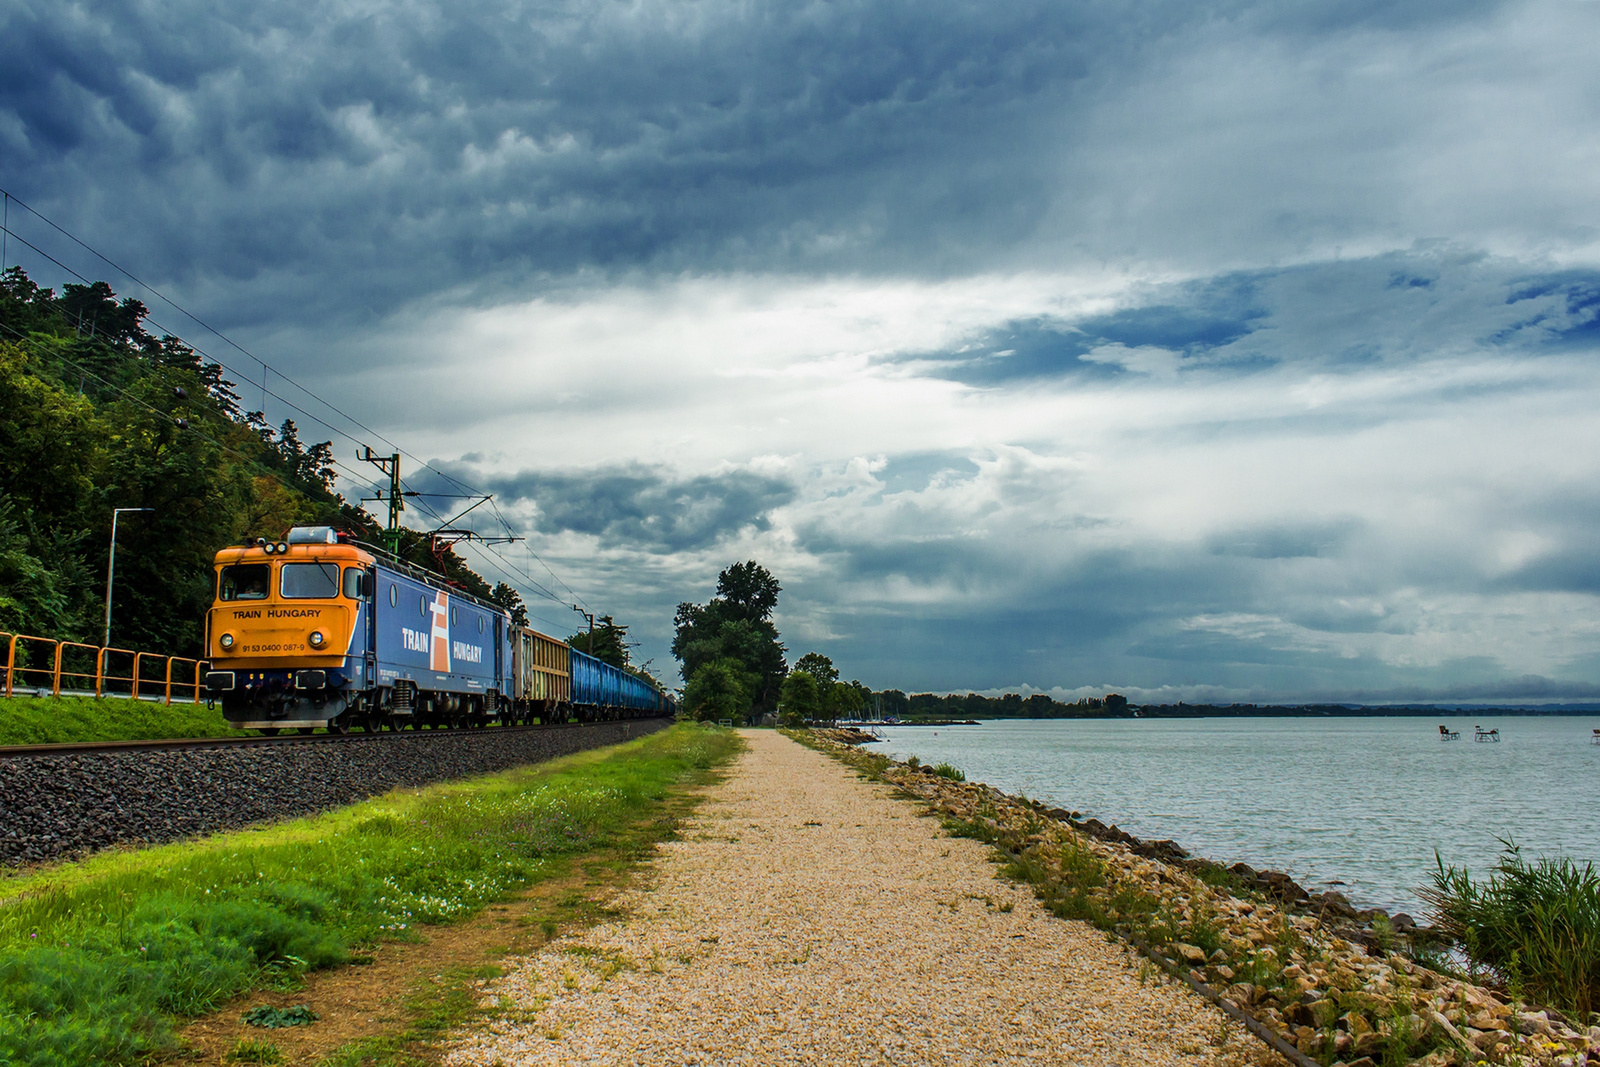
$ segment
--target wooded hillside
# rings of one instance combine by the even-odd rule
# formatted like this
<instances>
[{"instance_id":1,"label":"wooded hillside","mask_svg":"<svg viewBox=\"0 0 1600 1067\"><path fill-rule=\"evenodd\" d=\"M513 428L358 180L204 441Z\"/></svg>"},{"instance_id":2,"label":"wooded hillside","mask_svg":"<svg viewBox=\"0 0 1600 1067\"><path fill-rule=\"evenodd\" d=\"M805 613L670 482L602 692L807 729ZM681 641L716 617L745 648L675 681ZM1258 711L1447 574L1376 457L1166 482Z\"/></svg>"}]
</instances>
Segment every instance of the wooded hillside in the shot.
<instances>
[{"instance_id":1,"label":"wooded hillside","mask_svg":"<svg viewBox=\"0 0 1600 1067\"><path fill-rule=\"evenodd\" d=\"M105 282L41 289L17 266L0 275L0 630L101 643L109 534L113 508L152 508L122 517L118 527L113 643L122 647L193 656L201 647L204 612L211 600L211 560L218 549L254 536L279 537L292 525L328 524L376 543L379 530L367 515L335 493L332 444L303 442L293 420L271 428L260 412L244 410L233 382L176 337L153 337L144 328L148 309L136 299L118 297ZM517 608L522 598L504 582L493 589L450 551L436 559L425 534L407 530L400 551L410 562L443 573L471 593Z\"/></svg>"}]
</instances>

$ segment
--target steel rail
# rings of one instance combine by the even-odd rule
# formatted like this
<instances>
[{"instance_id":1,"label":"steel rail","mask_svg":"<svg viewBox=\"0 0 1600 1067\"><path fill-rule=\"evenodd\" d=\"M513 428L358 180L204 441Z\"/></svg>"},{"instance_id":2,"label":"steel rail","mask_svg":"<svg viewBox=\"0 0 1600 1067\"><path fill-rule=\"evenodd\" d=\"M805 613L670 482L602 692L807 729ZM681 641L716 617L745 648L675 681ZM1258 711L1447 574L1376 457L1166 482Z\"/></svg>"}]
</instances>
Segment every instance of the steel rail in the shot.
<instances>
[{"instance_id":1,"label":"steel rail","mask_svg":"<svg viewBox=\"0 0 1600 1067\"><path fill-rule=\"evenodd\" d=\"M263 747L313 744L379 742L396 739L442 736L482 736L491 731L529 732L651 722L662 716L648 718L610 720L586 723L557 723L507 727L497 726L420 730L403 730L302 735L164 739L57 743L30 745L0 746L0 759L69 755L84 755Z\"/></svg>"}]
</instances>

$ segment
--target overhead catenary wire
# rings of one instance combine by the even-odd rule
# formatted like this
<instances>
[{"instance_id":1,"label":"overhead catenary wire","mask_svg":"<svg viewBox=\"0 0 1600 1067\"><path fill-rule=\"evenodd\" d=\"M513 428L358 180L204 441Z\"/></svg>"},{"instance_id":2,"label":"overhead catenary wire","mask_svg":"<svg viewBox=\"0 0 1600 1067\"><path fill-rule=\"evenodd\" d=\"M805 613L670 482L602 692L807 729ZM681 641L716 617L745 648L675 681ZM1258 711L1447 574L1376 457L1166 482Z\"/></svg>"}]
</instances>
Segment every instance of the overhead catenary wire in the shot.
<instances>
[{"instance_id":1,"label":"overhead catenary wire","mask_svg":"<svg viewBox=\"0 0 1600 1067\"><path fill-rule=\"evenodd\" d=\"M314 423L356 445L366 445L364 441L350 434L341 428L329 423L277 393L270 391L263 383L263 395L269 395L278 400L286 406L309 419ZM456 498L483 495L473 487L446 472L442 471L437 468L418 459L411 454L400 450L401 454L414 460L418 465L461 488L463 492L456 494ZM145 319L163 333L176 339L198 354L217 363L229 372L242 377L237 370L220 361L211 353L205 349L191 344L188 340L170 331L152 316L147 315ZM76 270L21 236L17 235L19 241L63 270L71 274L85 284L91 284L88 278ZM548 573L575 599L587 606L580 594L575 591L563 580L559 577L546 561L533 552L530 546L527 551L538 560ZM560 598L551 593L529 575L517 568L524 579L538 587L541 593L558 602L562 602ZM492 495L489 499L494 510L509 533L513 532L512 528L499 509L497 504L493 504ZM279 372L279 377L294 384L304 392L310 392ZM399 447L380 435L374 434L391 447L398 449ZM425 494L431 496L448 497L452 494ZM430 512L434 518L443 522L442 518L436 513ZM354 425L364 428L362 424L352 419ZM339 410L331 405L328 405L331 410ZM335 462L334 466L343 466ZM415 491L408 491L409 496Z\"/></svg>"},{"instance_id":2,"label":"overhead catenary wire","mask_svg":"<svg viewBox=\"0 0 1600 1067\"><path fill-rule=\"evenodd\" d=\"M429 471L460 490L463 497L485 495L461 479L423 460L289 376L284 374L160 291L6 190L0 189L5 204L4 215L0 220L0 233L7 242L15 235L20 243L85 284L94 284L86 276L9 228L9 204L13 199L30 214L260 366L263 372L262 392L324 429L356 445L368 443L266 387L266 374L270 372L355 427L383 443L421 468ZM238 377L245 377L238 368L165 326L148 313L144 316L156 329ZM566 603L526 572L487 546L479 546L502 562L542 595L557 603ZM545 559L524 542L525 549L572 598L587 607L583 597L558 575ZM514 533L513 527L490 495L491 508L508 534ZM243 454L203 434L199 435L236 455ZM95 374L96 379L114 388L118 388ZM345 477L355 480L347 471ZM509 579L514 576L502 570ZM448 494L428 494L444 497Z\"/></svg>"},{"instance_id":3,"label":"overhead catenary wire","mask_svg":"<svg viewBox=\"0 0 1600 1067\"><path fill-rule=\"evenodd\" d=\"M485 561L513 584L519 575L539 596L566 607L567 602L489 546L473 545L495 557L503 567L493 561ZM144 408L164 420L172 417L170 412L163 411L75 360L58 352L50 352L50 356L62 361L121 397ZM255 463L257 458L198 429L191 423L185 429L218 448L247 463ZM0 327L15 337L21 344L36 347L31 339L8 324L0 323ZM442 525L446 520L429 505L419 502L419 507ZM562 625L546 616L536 614L530 610L528 614L559 630ZM439 496L454 499L460 498L455 494L417 494L424 497Z\"/></svg>"},{"instance_id":4,"label":"overhead catenary wire","mask_svg":"<svg viewBox=\"0 0 1600 1067\"><path fill-rule=\"evenodd\" d=\"M556 603L565 605L565 601L515 566L498 553L492 550L491 546L474 544L471 540L463 543L488 552L507 567L512 568L542 596ZM425 503L419 503L419 507L425 511L442 526L446 522L437 511ZM503 576L514 581L516 576L503 568L495 566Z\"/></svg>"},{"instance_id":5,"label":"overhead catenary wire","mask_svg":"<svg viewBox=\"0 0 1600 1067\"><path fill-rule=\"evenodd\" d=\"M263 386L263 395L269 395L292 410L332 433L336 434L355 444L362 444L363 442L276 393L271 392ZM144 319L165 335L175 339L199 355L215 363L230 373L242 377L237 370L218 360L210 351L192 344L186 339L169 330L152 316L146 315ZM88 278L19 235L7 231L8 235L18 237L18 241L86 284L92 284Z\"/></svg>"},{"instance_id":6,"label":"overhead catenary wire","mask_svg":"<svg viewBox=\"0 0 1600 1067\"><path fill-rule=\"evenodd\" d=\"M273 373L359 429L371 435L418 465L433 472L465 491L464 495L481 495L464 482L420 459L329 401L271 365L155 288L23 201L1 189L8 205L12 199L32 215L200 326L257 364L263 371L262 392L289 405L330 430L334 427L268 390L266 382L266 373ZM88 279L30 243L29 247L88 284ZM242 373L217 357L208 353L208 357L242 378ZM8 219L5 226L10 234Z\"/></svg>"}]
</instances>

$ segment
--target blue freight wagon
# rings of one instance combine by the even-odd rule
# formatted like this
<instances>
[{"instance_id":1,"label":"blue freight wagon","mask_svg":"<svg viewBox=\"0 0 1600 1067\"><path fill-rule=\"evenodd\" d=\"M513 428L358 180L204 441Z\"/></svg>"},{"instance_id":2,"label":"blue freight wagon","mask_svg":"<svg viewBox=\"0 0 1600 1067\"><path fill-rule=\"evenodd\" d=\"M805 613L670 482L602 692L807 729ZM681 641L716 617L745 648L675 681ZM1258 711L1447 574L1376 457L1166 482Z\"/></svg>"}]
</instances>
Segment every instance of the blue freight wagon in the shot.
<instances>
[{"instance_id":1,"label":"blue freight wagon","mask_svg":"<svg viewBox=\"0 0 1600 1067\"><path fill-rule=\"evenodd\" d=\"M599 712L601 717L615 717L616 711L653 712L662 710L662 696L657 689L638 677L573 648L570 653L571 667L572 704Z\"/></svg>"}]
</instances>

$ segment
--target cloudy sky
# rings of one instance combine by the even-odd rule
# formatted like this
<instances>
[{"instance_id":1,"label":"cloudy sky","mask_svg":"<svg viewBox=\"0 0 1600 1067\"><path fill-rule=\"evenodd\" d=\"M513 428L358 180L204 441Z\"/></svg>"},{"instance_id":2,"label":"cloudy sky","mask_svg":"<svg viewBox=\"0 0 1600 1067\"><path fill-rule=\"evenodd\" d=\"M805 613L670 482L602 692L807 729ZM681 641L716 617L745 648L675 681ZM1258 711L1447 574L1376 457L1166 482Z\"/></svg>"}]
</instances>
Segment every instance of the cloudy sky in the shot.
<instances>
[{"instance_id":1,"label":"cloudy sky","mask_svg":"<svg viewBox=\"0 0 1600 1067\"><path fill-rule=\"evenodd\" d=\"M874 688L1128 694L1142 700L1544 700L1600 698L1600 62L1600 2L1037 2L668 0L10 2L0 8L0 184L408 452L487 492L542 560L592 607L618 616L662 666L675 602L706 599L720 567L754 557L784 582L779 622L792 656L818 649ZM160 321L253 376L250 364L12 206L11 227L74 266L151 302ZM520 579L545 626L565 633L577 618ZM270 376L269 387L364 441L381 444ZM504 565L566 592L520 545ZM9 259L54 282L51 266L12 244Z\"/></svg>"}]
</instances>

